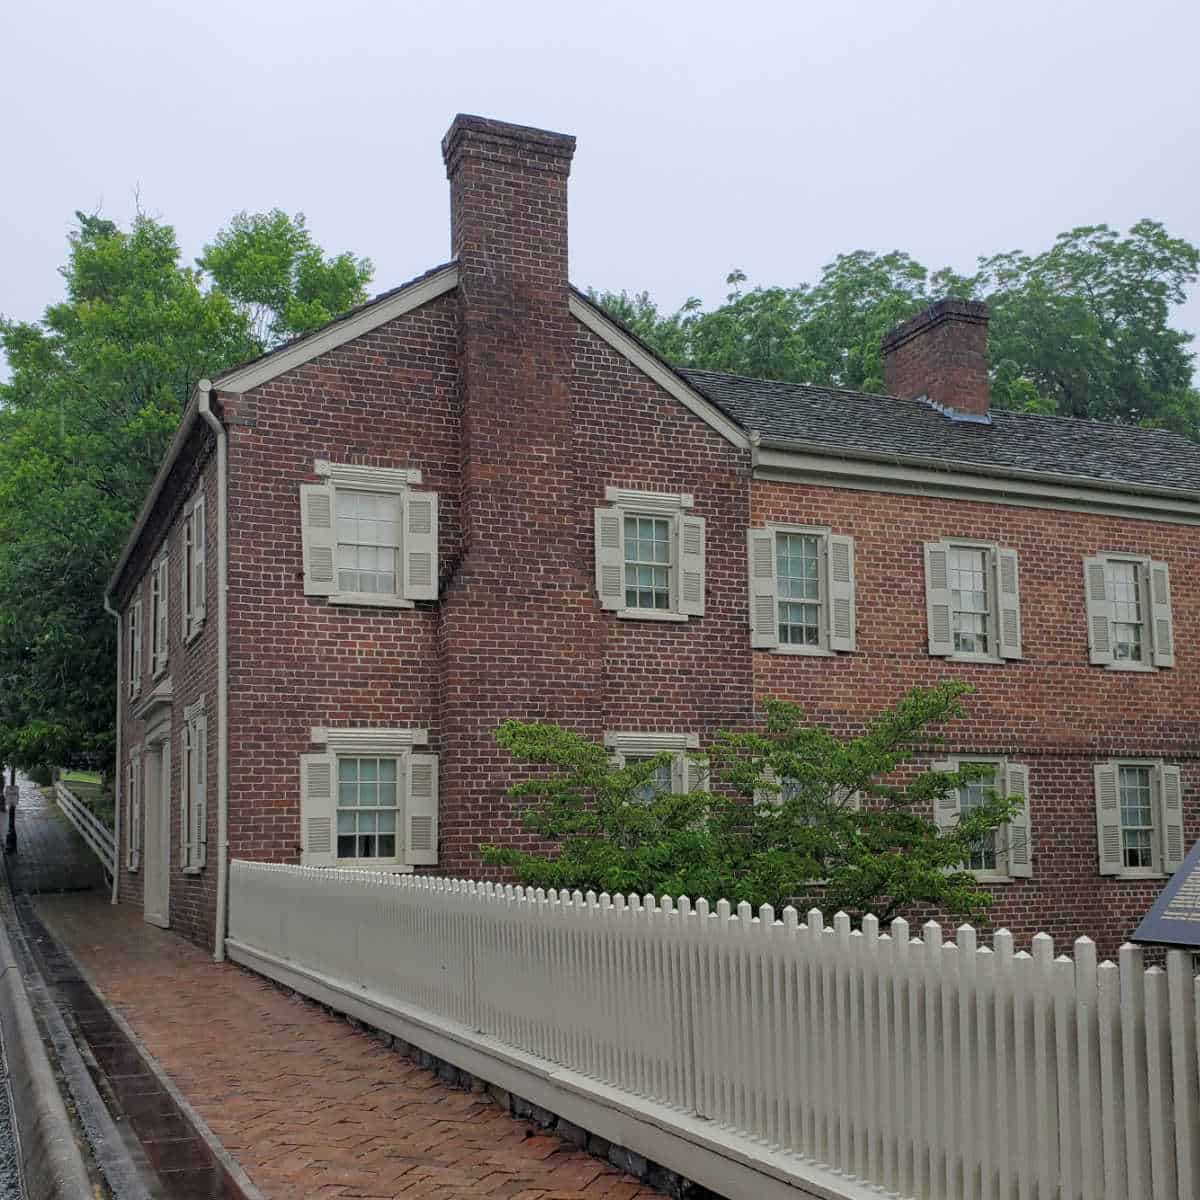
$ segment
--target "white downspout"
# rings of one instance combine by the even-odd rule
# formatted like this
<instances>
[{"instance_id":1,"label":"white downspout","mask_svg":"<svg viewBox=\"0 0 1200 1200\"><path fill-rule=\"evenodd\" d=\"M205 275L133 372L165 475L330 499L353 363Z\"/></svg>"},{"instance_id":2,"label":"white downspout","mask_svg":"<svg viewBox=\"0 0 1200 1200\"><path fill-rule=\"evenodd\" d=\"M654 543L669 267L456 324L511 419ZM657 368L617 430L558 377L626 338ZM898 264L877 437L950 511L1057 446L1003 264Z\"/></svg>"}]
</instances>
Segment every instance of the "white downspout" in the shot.
<instances>
[{"instance_id":1,"label":"white downspout","mask_svg":"<svg viewBox=\"0 0 1200 1200\"><path fill-rule=\"evenodd\" d=\"M217 474L217 631L218 649L217 682L218 736L217 774L217 883L215 933L213 957L216 962L224 961L228 899L228 623L227 616L228 558L227 433L223 424L212 410L210 402L211 382L204 378L197 383L199 414L213 431L216 439Z\"/></svg>"},{"instance_id":2,"label":"white downspout","mask_svg":"<svg viewBox=\"0 0 1200 1200\"><path fill-rule=\"evenodd\" d=\"M107 591L103 598L104 609L115 619L117 634L117 688L114 763L114 858L111 894L111 904L116 905L119 899L119 881L122 862L121 847L122 824L121 820L123 793L122 783L124 775L121 759L123 706L123 659L122 626L120 615L111 605Z\"/></svg>"}]
</instances>

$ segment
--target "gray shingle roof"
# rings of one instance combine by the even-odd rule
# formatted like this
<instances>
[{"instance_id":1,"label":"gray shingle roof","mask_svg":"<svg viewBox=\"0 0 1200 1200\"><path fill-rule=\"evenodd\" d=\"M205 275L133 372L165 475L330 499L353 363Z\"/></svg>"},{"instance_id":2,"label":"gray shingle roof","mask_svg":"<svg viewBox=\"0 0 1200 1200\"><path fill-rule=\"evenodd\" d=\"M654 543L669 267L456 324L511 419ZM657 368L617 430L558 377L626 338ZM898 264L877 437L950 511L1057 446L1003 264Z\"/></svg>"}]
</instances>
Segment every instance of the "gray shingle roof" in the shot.
<instances>
[{"instance_id":1,"label":"gray shingle roof","mask_svg":"<svg viewBox=\"0 0 1200 1200\"><path fill-rule=\"evenodd\" d=\"M1200 492L1200 446L1174 433L1088 420L1031 415L993 409L990 424L955 421L923 401L756 379L708 371L680 369L677 374L747 431L757 431L767 440L799 443L849 454L889 455L996 470L1014 469L1126 485Z\"/></svg>"}]
</instances>

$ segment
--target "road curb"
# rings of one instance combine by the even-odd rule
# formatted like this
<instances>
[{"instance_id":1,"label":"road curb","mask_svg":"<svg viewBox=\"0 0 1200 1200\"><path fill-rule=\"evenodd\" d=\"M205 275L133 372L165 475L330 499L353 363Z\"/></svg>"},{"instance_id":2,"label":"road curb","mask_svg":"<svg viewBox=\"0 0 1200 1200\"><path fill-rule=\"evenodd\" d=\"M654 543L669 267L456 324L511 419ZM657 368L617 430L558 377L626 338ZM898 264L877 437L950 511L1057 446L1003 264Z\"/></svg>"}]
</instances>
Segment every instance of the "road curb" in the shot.
<instances>
[{"instance_id":1,"label":"road curb","mask_svg":"<svg viewBox=\"0 0 1200 1200\"><path fill-rule=\"evenodd\" d=\"M0 920L0 1024L3 1028L18 1145L18 1157L27 1200L75 1200L92 1195L91 1182L25 989L25 981L4 923Z\"/></svg>"}]
</instances>

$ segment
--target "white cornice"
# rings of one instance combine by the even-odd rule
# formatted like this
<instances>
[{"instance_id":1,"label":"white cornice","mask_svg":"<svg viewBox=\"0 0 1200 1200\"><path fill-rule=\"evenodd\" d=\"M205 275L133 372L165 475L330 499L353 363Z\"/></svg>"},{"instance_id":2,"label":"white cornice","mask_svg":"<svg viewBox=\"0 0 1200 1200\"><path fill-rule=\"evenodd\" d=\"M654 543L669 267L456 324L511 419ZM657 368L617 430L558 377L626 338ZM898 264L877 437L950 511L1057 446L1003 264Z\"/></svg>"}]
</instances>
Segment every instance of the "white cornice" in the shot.
<instances>
[{"instance_id":1,"label":"white cornice","mask_svg":"<svg viewBox=\"0 0 1200 1200\"><path fill-rule=\"evenodd\" d=\"M757 480L810 483L851 489L977 500L981 502L1099 513L1126 518L1200 525L1200 494L1162 489L1133 490L1100 481L1078 480L1016 469L989 469L972 464L950 463L935 466L902 456L888 458L854 457L826 448L787 449L780 446L759 446L752 451L753 478Z\"/></svg>"},{"instance_id":2,"label":"white cornice","mask_svg":"<svg viewBox=\"0 0 1200 1200\"><path fill-rule=\"evenodd\" d=\"M750 444L746 434L717 408L676 374L650 354L595 306L579 295L572 293L569 298L569 310L577 319L733 445L739 448L747 448Z\"/></svg>"},{"instance_id":3,"label":"white cornice","mask_svg":"<svg viewBox=\"0 0 1200 1200\"><path fill-rule=\"evenodd\" d=\"M420 280L375 303L366 305L356 313L261 359L216 377L212 385L217 392L241 394L338 347L453 290L459 284L458 264L451 264L434 274Z\"/></svg>"}]
</instances>

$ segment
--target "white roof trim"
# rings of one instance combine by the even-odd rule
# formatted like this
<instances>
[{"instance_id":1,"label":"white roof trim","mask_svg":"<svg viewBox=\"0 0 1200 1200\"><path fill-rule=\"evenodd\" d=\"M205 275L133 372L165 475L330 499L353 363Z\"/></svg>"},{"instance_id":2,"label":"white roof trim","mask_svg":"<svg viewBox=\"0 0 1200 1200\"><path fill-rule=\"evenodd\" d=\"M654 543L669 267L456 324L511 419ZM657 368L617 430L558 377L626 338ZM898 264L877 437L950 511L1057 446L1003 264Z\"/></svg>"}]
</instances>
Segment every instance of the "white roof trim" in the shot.
<instances>
[{"instance_id":1,"label":"white roof trim","mask_svg":"<svg viewBox=\"0 0 1200 1200\"><path fill-rule=\"evenodd\" d=\"M459 284L458 264L451 264L439 272L401 289L388 298L366 306L359 312L264 358L216 377L213 382L214 388L221 392L241 394L338 347L394 319L418 308L454 289Z\"/></svg>"},{"instance_id":2,"label":"white roof trim","mask_svg":"<svg viewBox=\"0 0 1200 1200\"><path fill-rule=\"evenodd\" d=\"M750 443L745 433L708 400L650 354L591 303L573 293L569 297L570 313L661 387L733 445L739 448L748 448Z\"/></svg>"}]
</instances>

